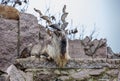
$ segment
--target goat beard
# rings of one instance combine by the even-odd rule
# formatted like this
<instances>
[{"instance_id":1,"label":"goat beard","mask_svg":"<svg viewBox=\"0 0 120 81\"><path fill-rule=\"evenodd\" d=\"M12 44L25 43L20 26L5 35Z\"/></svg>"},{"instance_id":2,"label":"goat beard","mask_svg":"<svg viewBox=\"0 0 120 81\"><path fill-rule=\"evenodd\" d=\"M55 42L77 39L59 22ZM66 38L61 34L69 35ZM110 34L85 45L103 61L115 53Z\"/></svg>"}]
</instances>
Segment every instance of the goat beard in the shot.
<instances>
[{"instance_id":1,"label":"goat beard","mask_svg":"<svg viewBox=\"0 0 120 81\"><path fill-rule=\"evenodd\" d=\"M60 42L60 54L58 55L56 61L57 59L57 65L58 63L59 67L64 67L69 59L70 59L70 57L68 53L68 42L66 37L62 37L62 40Z\"/></svg>"},{"instance_id":2,"label":"goat beard","mask_svg":"<svg viewBox=\"0 0 120 81\"><path fill-rule=\"evenodd\" d=\"M60 42L60 48L61 58L64 58L65 56L67 44L67 41L65 37L64 36Z\"/></svg>"},{"instance_id":3,"label":"goat beard","mask_svg":"<svg viewBox=\"0 0 120 81\"><path fill-rule=\"evenodd\" d=\"M59 67L64 67L69 59L70 59L70 57L68 53L68 40L64 37L63 36L61 40L57 40L59 39L55 36L51 44L52 45L48 45L47 50L48 55L54 60Z\"/></svg>"}]
</instances>

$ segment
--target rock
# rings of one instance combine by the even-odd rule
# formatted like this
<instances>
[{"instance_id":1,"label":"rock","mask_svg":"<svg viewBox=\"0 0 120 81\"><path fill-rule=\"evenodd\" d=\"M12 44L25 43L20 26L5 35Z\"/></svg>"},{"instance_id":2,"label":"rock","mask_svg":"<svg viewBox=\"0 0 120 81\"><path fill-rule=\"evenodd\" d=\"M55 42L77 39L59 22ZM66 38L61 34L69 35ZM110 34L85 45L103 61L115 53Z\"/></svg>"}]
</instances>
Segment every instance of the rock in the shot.
<instances>
[{"instance_id":1,"label":"rock","mask_svg":"<svg viewBox=\"0 0 120 81\"><path fill-rule=\"evenodd\" d=\"M87 35L82 41L82 44L85 46L89 45L88 44L91 40Z\"/></svg>"},{"instance_id":2,"label":"rock","mask_svg":"<svg viewBox=\"0 0 120 81\"><path fill-rule=\"evenodd\" d=\"M71 76L73 79L74 80L83 80L91 77L89 76L88 72L89 74L89 70L85 69L77 73L71 75Z\"/></svg>"},{"instance_id":3,"label":"rock","mask_svg":"<svg viewBox=\"0 0 120 81\"><path fill-rule=\"evenodd\" d=\"M4 71L13 63L14 63L15 60L17 56L17 48L16 50L17 46L16 48L17 44L17 33L18 21L14 20L2 19L0 17L0 54L1 52L0 57L0 69ZM32 43L36 43L38 40L38 36L39 28L38 21L36 17L30 14L22 13L21 12L20 20L20 24L21 32L20 30L21 35L21 39L20 41L21 45L20 47L20 51L24 48L29 44L32 42Z\"/></svg>"},{"instance_id":4,"label":"rock","mask_svg":"<svg viewBox=\"0 0 120 81\"><path fill-rule=\"evenodd\" d=\"M92 54L94 54L97 48L95 46L91 46L91 48L90 49Z\"/></svg>"},{"instance_id":5,"label":"rock","mask_svg":"<svg viewBox=\"0 0 120 81\"><path fill-rule=\"evenodd\" d=\"M92 70L88 73L92 76L97 76L101 74L106 70L104 69L97 69L99 70L95 69L93 70Z\"/></svg>"},{"instance_id":6,"label":"rock","mask_svg":"<svg viewBox=\"0 0 120 81\"><path fill-rule=\"evenodd\" d=\"M93 54L90 49L89 49L85 51L85 54L89 56L92 56Z\"/></svg>"},{"instance_id":7,"label":"rock","mask_svg":"<svg viewBox=\"0 0 120 81\"><path fill-rule=\"evenodd\" d=\"M10 81L33 81L32 78L33 77L27 77L26 73L25 73L22 71L18 69L13 65L10 65L7 70L8 76L10 76ZM30 78L31 78L31 79L30 80Z\"/></svg>"},{"instance_id":8,"label":"rock","mask_svg":"<svg viewBox=\"0 0 120 81\"><path fill-rule=\"evenodd\" d=\"M7 73L1 70L0 71L0 76L4 74L8 74Z\"/></svg>"},{"instance_id":9,"label":"rock","mask_svg":"<svg viewBox=\"0 0 120 81\"><path fill-rule=\"evenodd\" d=\"M119 59L120 57L120 53L114 53L113 58L115 59Z\"/></svg>"},{"instance_id":10,"label":"rock","mask_svg":"<svg viewBox=\"0 0 120 81\"><path fill-rule=\"evenodd\" d=\"M84 50L89 50L90 48L90 46L86 46L85 45Z\"/></svg>"},{"instance_id":11,"label":"rock","mask_svg":"<svg viewBox=\"0 0 120 81\"><path fill-rule=\"evenodd\" d=\"M110 79L105 79L107 78L103 79L105 78L101 79L98 79L98 81L110 81Z\"/></svg>"},{"instance_id":12,"label":"rock","mask_svg":"<svg viewBox=\"0 0 120 81\"><path fill-rule=\"evenodd\" d=\"M93 58L107 58L107 47L105 46L98 48L93 56Z\"/></svg>"},{"instance_id":13,"label":"rock","mask_svg":"<svg viewBox=\"0 0 120 81\"><path fill-rule=\"evenodd\" d=\"M69 40L69 53L71 58L86 58L90 57L86 55L84 50L84 46L82 45L81 40Z\"/></svg>"},{"instance_id":14,"label":"rock","mask_svg":"<svg viewBox=\"0 0 120 81\"><path fill-rule=\"evenodd\" d=\"M69 74L73 74L77 72L73 69L69 70L68 69ZM82 69L79 69L76 71L80 71Z\"/></svg>"},{"instance_id":15,"label":"rock","mask_svg":"<svg viewBox=\"0 0 120 81\"><path fill-rule=\"evenodd\" d=\"M68 76L60 76L59 79L63 81L70 81L70 77Z\"/></svg>"},{"instance_id":16,"label":"rock","mask_svg":"<svg viewBox=\"0 0 120 81\"><path fill-rule=\"evenodd\" d=\"M55 76L51 74L52 75L46 74L41 74L37 73L36 75L35 73L33 77L34 81L57 81L53 79L56 77Z\"/></svg>"},{"instance_id":17,"label":"rock","mask_svg":"<svg viewBox=\"0 0 120 81\"><path fill-rule=\"evenodd\" d=\"M54 73L58 75L60 75L61 74L59 70L55 70Z\"/></svg>"},{"instance_id":18,"label":"rock","mask_svg":"<svg viewBox=\"0 0 120 81\"><path fill-rule=\"evenodd\" d=\"M113 81L118 81L116 77Z\"/></svg>"},{"instance_id":19,"label":"rock","mask_svg":"<svg viewBox=\"0 0 120 81\"><path fill-rule=\"evenodd\" d=\"M8 81L9 79L8 74L7 73L2 71L1 69L0 71L0 81Z\"/></svg>"},{"instance_id":20,"label":"rock","mask_svg":"<svg viewBox=\"0 0 120 81\"><path fill-rule=\"evenodd\" d=\"M113 55L114 55L114 53L111 48L112 47L107 47L107 53Z\"/></svg>"},{"instance_id":21,"label":"rock","mask_svg":"<svg viewBox=\"0 0 120 81\"><path fill-rule=\"evenodd\" d=\"M65 75L69 75L69 73L65 70L64 70L60 72L62 73L60 74Z\"/></svg>"},{"instance_id":22,"label":"rock","mask_svg":"<svg viewBox=\"0 0 120 81\"><path fill-rule=\"evenodd\" d=\"M109 54L107 56L108 59L112 59L113 57L113 55Z\"/></svg>"},{"instance_id":23,"label":"rock","mask_svg":"<svg viewBox=\"0 0 120 81\"><path fill-rule=\"evenodd\" d=\"M97 58L95 57L102 58L106 58L107 56L107 45L106 47L107 43L106 45L107 40L105 39L103 39L99 40L95 39L92 41L88 38L90 37L86 37L83 41L82 39L83 46L84 48L85 54L89 56L93 56L93 58Z\"/></svg>"},{"instance_id":24,"label":"rock","mask_svg":"<svg viewBox=\"0 0 120 81\"><path fill-rule=\"evenodd\" d=\"M6 77L4 76L0 76L0 81L6 81Z\"/></svg>"},{"instance_id":25,"label":"rock","mask_svg":"<svg viewBox=\"0 0 120 81\"><path fill-rule=\"evenodd\" d=\"M92 44L95 48L96 50L99 45L99 40L95 39L91 42Z\"/></svg>"},{"instance_id":26,"label":"rock","mask_svg":"<svg viewBox=\"0 0 120 81\"><path fill-rule=\"evenodd\" d=\"M119 71L118 69L112 69L114 70L110 70L106 72L107 74L113 77L116 77L114 76L118 75Z\"/></svg>"},{"instance_id":27,"label":"rock","mask_svg":"<svg viewBox=\"0 0 120 81\"><path fill-rule=\"evenodd\" d=\"M118 74L118 81L120 81L120 71Z\"/></svg>"},{"instance_id":28,"label":"rock","mask_svg":"<svg viewBox=\"0 0 120 81\"><path fill-rule=\"evenodd\" d=\"M19 56L19 58L26 58L31 56L30 52L33 46L31 42L30 44L25 47L21 52Z\"/></svg>"},{"instance_id":29,"label":"rock","mask_svg":"<svg viewBox=\"0 0 120 81\"><path fill-rule=\"evenodd\" d=\"M104 46L108 45L107 44L106 45L107 41L106 39L100 39L99 43L99 47Z\"/></svg>"}]
</instances>

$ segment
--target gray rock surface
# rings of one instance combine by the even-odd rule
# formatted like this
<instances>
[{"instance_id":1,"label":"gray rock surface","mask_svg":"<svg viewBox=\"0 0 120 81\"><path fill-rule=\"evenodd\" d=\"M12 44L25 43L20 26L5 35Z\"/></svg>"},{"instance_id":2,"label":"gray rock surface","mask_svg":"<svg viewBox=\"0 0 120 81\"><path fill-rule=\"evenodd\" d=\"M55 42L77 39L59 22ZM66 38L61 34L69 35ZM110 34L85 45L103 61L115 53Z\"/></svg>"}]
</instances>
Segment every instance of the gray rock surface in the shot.
<instances>
[{"instance_id":1,"label":"gray rock surface","mask_svg":"<svg viewBox=\"0 0 120 81\"><path fill-rule=\"evenodd\" d=\"M75 79L76 80L82 80L90 78L90 75L88 74L89 70L85 69L77 73L71 75L71 77Z\"/></svg>"},{"instance_id":2,"label":"gray rock surface","mask_svg":"<svg viewBox=\"0 0 120 81\"><path fill-rule=\"evenodd\" d=\"M17 46L16 48L17 44L17 25L18 21L14 20L9 20L0 18L0 69L4 70L8 69L6 68L13 63L14 63L14 61L17 56L16 57L17 53L17 48L16 50ZM26 13L22 14L21 15L20 23L21 31L21 48L20 48L21 50L27 45L32 42L33 43L37 42L38 41L37 37L38 38L39 27L38 22L36 17L30 14L24 14Z\"/></svg>"},{"instance_id":3,"label":"gray rock surface","mask_svg":"<svg viewBox=\"0 0 120 81\"><path fill-rule=\"evenodd\" d=\"M22 71L18 69L13 65L11 65L7 68L7 72L10 79L10 81L33 81L31 76L29 76L25 73Z\"/></svg>"}]
</instances>

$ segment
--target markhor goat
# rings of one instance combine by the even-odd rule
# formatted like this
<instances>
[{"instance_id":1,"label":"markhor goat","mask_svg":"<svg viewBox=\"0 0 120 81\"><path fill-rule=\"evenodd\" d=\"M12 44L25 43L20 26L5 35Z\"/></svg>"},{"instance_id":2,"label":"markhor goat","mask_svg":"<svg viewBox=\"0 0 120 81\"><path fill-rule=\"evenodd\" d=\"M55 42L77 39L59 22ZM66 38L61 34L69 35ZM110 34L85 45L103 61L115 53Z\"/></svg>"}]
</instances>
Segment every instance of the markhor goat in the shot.
<instances>
[{"instance_id":1,"label":"markhor goat","mask_svg":"<svg viewBox=\"0 0 120 81\"><path fill-rule=\"evenodd\" d=\"M67 62L70 58L69 54L68 53L68 40L64 32L65 31L61 31L55 32L57 31L51 31L49 40L45 41L43 42L45 43L41 43L39 42L38 44L34 45L31 51L31 55L33 56L37 56L37 57L41 55L48 54L48 58L50 58L54 60L59 67L64 67Z\"/></svg>"},{"instance_id":2,"label":"markhor goat","mask_svg":"<svg viewBox=\"0 0 120 81\"><path fill-rule=\"evenodd\" d=\"M33 45L31 51L30 50L30 55L34 56L39 57L42 55L44 55L48 58L50 58L54 60L59 67L64 67L70 58L68 50L68 40L67 36L68 32L66 32L65 28L67 27L68 23L69 22L66 22L65 18L67 17L68 13L66 11L66 4L63 8L63 13L61 17L61 22L62 20L61 24L53 24L49 18L48 16L44 15L45 18L42 17L43 15L40 10L34 8L35 11L40 14L40 18L41 18L47 22L48 23L48 27L46 32L48 35L47 39L46 39L39 41L39 43L35 45ZM71 32L71 33L75 33L78 31L73 31L75 32ZM50 26L52 29L51 31L49 28ZM23 54L27 52L26 50L24 53L23 51ZM48 21L49 19L50 23ZM26 55L21 55L24 56ZM39 38L41 38L40 36Z\"/></svg>"},{"instance_id":3,"label":"markhor goat","mask_svg":"<svg viewBox=\"0 0 120 81\"><path fill-rule=\"evenodd\" d=\"M48 48L47 48L49 56L57 63L58 66L59 64L59 67L64 67L67 62L70 58L69 54L68 53L68 40L65 34L66 33L60 32L61 35L58 35L54 33L52 35L53 37L52 38L51 45L48 45Z\"/></svg>"}]
</instances>

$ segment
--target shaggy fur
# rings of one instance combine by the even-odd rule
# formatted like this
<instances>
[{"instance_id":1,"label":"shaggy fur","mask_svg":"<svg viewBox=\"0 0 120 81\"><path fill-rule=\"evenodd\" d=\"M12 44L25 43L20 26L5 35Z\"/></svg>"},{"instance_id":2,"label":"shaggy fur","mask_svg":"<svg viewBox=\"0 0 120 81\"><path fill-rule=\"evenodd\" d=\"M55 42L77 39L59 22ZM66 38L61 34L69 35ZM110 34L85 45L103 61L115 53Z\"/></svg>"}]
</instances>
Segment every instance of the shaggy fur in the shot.
<instances>
[{"instance_id":1,"label":"shaggy fur","mask_svg":"<svg viewBox=\"0 0 120 81\"><path fill-rule=\"evenodd\" d=\"M70 58L69 54L68 53L68 41L66 37L64 35L63 37L59 36L59 37L54 33L52 33L52 36L50 40L49 38L49 42L51 43L39 43L33 46L32 50L31 51L31 55L34 56L39 56L40 58L41 55L48 54L48 56L46 57L53 59L59 67L64 67L67 62Z\"/></svg>"},{"instance_id":2,"label":"shaggy fur","mask_svg":"<svg viewBox=\"0 0 120 81\"><path fill-rule=\"evenodd\" d=\"M52 37L51 45L48 45L47 50L48 55L54 60L59 67L64 67L67 62L70 58L69 54L68 53L68 46L67 42L68 44L67 38L62 38L60 37L62 36L58 37L54 34L53 35L53 39ZM61 40L60 41L60 39L61 39Z\"/></svg>"},{"instance_id":3,"label":"shaggy fur","mask_svg":"<svg viewBox=\"0 0 120 81\"><path fill-rule=\"evenodd\" d=\"M31 53L31 57L32 56L40 57L40 52L42 48L40 43L37 44L32 47Z\"/></svg>"},{"instance_id":4,"label":"shaggy fur","mask_svg":"<svg viewBox=\"0 0 120 81\"><path fill-rule=\"evenodd\" d=\"M60 51L63 57L65 55L66 51L67 42L65 37L63 37L61 41L59 42L61 42L60 47Z\"/></svg>"},{"instance_id":5,"label":"shaggy fur","mask_svg":"<svg viewBox=\"0 0 120 81\"><path fill-rule=\"evenodd\" d=\"M62 31L56 32L58 31L54 32L56 31L49 31L48 35L49 34L50 34L47 39L46 39L43 41L41 41L43 40L39 41L39 43L33 46L31 51L31 55L34 56L39 57L43 56L47 57L48 60L49 58L55 61L58 66L60 67L64 67L69 59L70 59L70 57L68 53L68 39L64 31L60 30Z\"/></svg>"}]
</instances>

